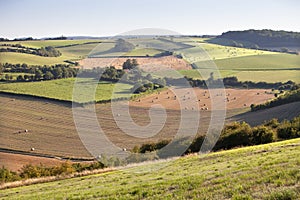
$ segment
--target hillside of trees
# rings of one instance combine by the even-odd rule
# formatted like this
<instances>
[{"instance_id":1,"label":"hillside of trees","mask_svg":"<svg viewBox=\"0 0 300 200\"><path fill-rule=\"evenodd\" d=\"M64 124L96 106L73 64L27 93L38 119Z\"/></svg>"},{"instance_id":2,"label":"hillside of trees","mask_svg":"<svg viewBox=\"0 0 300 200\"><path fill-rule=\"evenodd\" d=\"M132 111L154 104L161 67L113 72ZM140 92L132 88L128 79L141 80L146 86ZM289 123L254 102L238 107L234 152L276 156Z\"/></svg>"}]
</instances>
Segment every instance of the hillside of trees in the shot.
<instances>
[{"instance_id":1,"label":"hillside of trees","mask_svg":"<svg viewBox=\"0 0 300 200\"><path fill-rule=\"evenodd\" d=\"M222 38L229 39L237 41L243 41L250 42L259 46L260 47L287 47L292 46L299 47L300 45L300 33L298 32L278 31L263 29L265 30L256 30L234 31L229 31L224 33L220 36L218 36L218 38Z\"/></svg>"},{"instance_id":2,"label":"hillside of trees","mask_svg":"<svg viewBox=\"0 0 300 200\"><path fill-rule=\"evenodd\" d=\"M255 49L265 50L277 52L289 53L294 54L298 54L298 50L294 50L300 47L300 32L277 31L269 30L265 29L263 30L256 30L234 31L228 31L217 37L208 39L207 42L220 45L237 47Z\"/></svg>"}]
</instances>

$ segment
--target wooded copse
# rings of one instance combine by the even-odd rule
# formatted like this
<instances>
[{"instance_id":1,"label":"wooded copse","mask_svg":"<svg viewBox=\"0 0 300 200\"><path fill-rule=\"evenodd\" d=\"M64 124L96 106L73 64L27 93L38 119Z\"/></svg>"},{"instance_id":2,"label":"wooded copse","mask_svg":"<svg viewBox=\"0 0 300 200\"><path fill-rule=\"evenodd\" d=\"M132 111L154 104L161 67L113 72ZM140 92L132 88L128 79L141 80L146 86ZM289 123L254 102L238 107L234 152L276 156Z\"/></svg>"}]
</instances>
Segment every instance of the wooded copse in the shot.
<instances>
[{"instance_id":1,"label":"wooded copse","mask_svg":"<svg viewBox=\"0 0 300 200\"><path fill-rule=\"evenodd\" d=\"M26 47L19 44L1 44L0 52L10 52L23 53L36 55L46 57L58 57L62 55L60 51L51 46L42 47L40 48L36 48Z\"/></svg>"}]
</instances>

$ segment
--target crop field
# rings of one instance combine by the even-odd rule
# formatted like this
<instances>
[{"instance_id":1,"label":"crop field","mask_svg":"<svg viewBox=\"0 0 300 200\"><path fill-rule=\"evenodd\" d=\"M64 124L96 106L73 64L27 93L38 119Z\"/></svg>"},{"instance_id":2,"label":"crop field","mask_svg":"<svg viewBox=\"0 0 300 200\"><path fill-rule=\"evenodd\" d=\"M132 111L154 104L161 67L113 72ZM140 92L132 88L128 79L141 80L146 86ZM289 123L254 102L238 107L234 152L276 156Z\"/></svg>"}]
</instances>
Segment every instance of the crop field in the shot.
<instances>
[{"instance_id":1,"label":"crop field","mask_svg":"<svg viewBox=\"0 0 300 200\"><path fill-rule=\"evenodd\" d=\"M0 146L4 148L28 151L34 146L35 152L59 156L84 157L90 157L82 144L75 128L71 105L68 103L62 103L48 99L41 99L29 97L1 94L0 101L0 111L5 114L1 115L1 124L0 128L1 136ZM132 149L136 145L151 141L155 142L164 139L172 139L178 130L180 121L181 111L177 109L167 109L167 120L165 125L157 135L146 139L133 137L126 134L117 126L116 121L118 118L113 117L111 109L111 103L105 104L96 104L96 115L101 126L107 137L115 144L122 148ZM131 116L136 123L142 126L146 125L150 123L149 112L149 106L159 104L161 100L167 105L174 105L167 101L177 102L174 100L163 98L167 91L162 91L158 100L153 96L142 98L140 102L131 102L130 111ZM231 95L236 94L239 104L228 106L227 115L228 121L238 114L249 110L250 100L244 97L246 93L241 93L240 90L229 90L231 94L230 98L235 98ZM198 129L198 134L202 134L206 133L209 123L211 115L211 110L200 110L201 114L201 125ZM294 113L295 109L294 106L284 107L284 110L280 109L272 114L271 108L267 115L272 118L283 116L282 113ZM256 102L265 100L269 96L262 93L252 100ZM206 102L206 107L210 107L210 102L202 95L200 104ZM264 119L253 117L255 123L262 123ZM186 112L192 114L194 111L190 107ZM259 90L249 90L250 93L257 93ZM249 115L244 115L242 119L247 120ZM87 123L92 120L88 118L86 119ZM248 106L244 106L243 99ZM152 104L152 98L156 99ZM27 129L28 133L23 132ZM177 108L172 106L169 108Z\"/></svg>"},{"instance_id":2,"label":"crop field","mask_svg":"<svg viewBox=\"0 0 300 200\"><path fill-rule=\"evenodd\" d=\"M45 57L29 54L22 53L8 52L1 52L0 55L0 59L1 63L5 63L20 64L25 63L29 65L51 65L64 63L64 60L73 59L75 59L75 57L67 57L63 55L59 57Z\"/></svg>"},{"instance_id":3,"label":"crop field","mask_svg":"<svg viewBox=\"0 0 300 200\"><path fill-rule=\"evenodd\" d=\"M59 47L58 50L62 52L62 56L58 57L44 57L30 54L10 52L0 52L0 63L11 63L16 64L21 63L25 63L29 65L52 65L57 64L64 63L65 60L69 60L76 61L81 59L85 57L102 41L98 40L46 40L42 41L27 41L9 42L11 44L20 44L27 47L35 48L39 48L48 46ZM99 43L87 44L83 44L90 42L99 42ZM68 45L74 45L76 46L64 47ZM2 42L0 43L6 44L7 42Z\"/></svg>"},{"instance_id":4,"label":"crop field","mask_svg":"<svg viewBox=\"0 0 300 200\"><path fill-rule=\"evenodd\" d=\"M27 82L5 83L0 83L0 91L8 92L18 94L26 94L34 96L46 97L48 98L61 100L72 101L73 97L73 89L75 82L76 78L70 78L66 79L63 79L47 81L35 82ZM88 94L90 90L92 90L94 85L97 85L97 88L95 96L96 101L110 100L115 87L115 84L109 82L101 81L99 82L91 78L85 79L78 79L79 84L82 89L78 95L82 97L80 101L82 102L91 101L89 98L85 99L84 97ZM133 86L128 84L118 83L118 87L116 87L115 92L115 98L126 97L126 93L128 93ZM73 100L76 101L76 99Z\"/></svg>"},{"instance_id":5,"label":"crop field","mask_svg":"<svg viewBox=\"0 0 300 200\"><path fill-rule=\"evenodd\" d=\"M290 80L296 82L296 83L300 83L300 70L269 70L255 71L249 70L251 71L243 70L219 70L220 76L223 77L229 77L233 76L237 77L239 81L248 81L259 82L263 81L271 83L274 82L285 82ZM202 79L201 72L203 70L197 70L191 69L193 70L178 70L181 75L189 77L195 79ZM167 71L165 74L168 78L168 76L172 77L172 74L168 75Z\"/></svg>"},{"instance_id":6,"label":"crop field","mask_svg":"<svg viewBox=\"0 0 300 200\"><path fill-rule=\"evenodd\" d=\"M192 69L190 64L189 64L182 59L177 58L173 56L163 56L165 57L155 58L138 58L134 57L122 58L87 58L79 62L82 67L87 68L92 68L98 66L102 67L111 66L111 65L116 67L117 69L121 69L124 62L128 59L136 59L141 69L147 72L154 72L165 71L170 69L175 70L186 69L184 70Z\"/></svg>"},{"instance_id":7,"label":"crop field","mask_svg":"<svg viewBox=\"0 0 300 200\"><path fill-rule=\"evenodd\" d=\"M10 153L6 153L0 152L0 160L1 166L5 166L6 168L16 172L22 168L25 165L31 164L32 165L39 165L41 164L45 166L56 166L64 162L64 161L59 160L54 158L46 158L34 156L24 155Z\"/></svg>"},{"instance_id":8,"label":"crop field","mask_svg":"<svg viewBox=\"0 0 300 200\"><path fill-rule=\"evenodd\" d=\"M193 105L193 98L190 91L185 88L169 88L171 89L157 93L149 95L138 100L130 102L130 105L140 107L144 107L149 108L155 104L161 104L165 109L180 110L184 109L189 110L212 110L211 100L213 97L216 103L226 101L226 109L235 109L248 108L252 104L260 104L265 102L274 98L274 94L270 90L260 89L249 89L251 90L243 89L226 89L225 91L226 95L221 96L221 93L214 96L211 96L210 92L214 94L213 90L219 90L217 89L213 89L210 91L206 89L194 88L193 91L195 95L198 102L195 104L195 108L187 105ZM184 103L188 106L184 107L181 107L179 101ZM174 91L176 91L177 96L175 97Z\"/></svg>"},{"instance_id":9,"label":"crop field","mask_svg":"<svg viewBox=\"0 0 300 200\"><path fill-rule=\"evenodd\" d=\"M82 44L90 42L102 42L102 40L38 40L34 41L14 41L6 42L8 41L2 42L0 42L0 46L2 44L20 44L23 46L35 48L39 48L48 46L52 46L54 47L70 45Z\"/></svg>"},{"instance_id":10,"label":"crop field","mask_svg":"<svg viewBox=\"0 0 300 200\"><path fill-rule=\"evenodd\" d=\"M215 60L233 58L238 58L247 56L266 55L277 55L280 53L276 53L268 51L256 50L243 48L231 47L227 47L213 44L203 43L196 43L197 46L192 48L183 49L177 52L184 54L188 61L192 63L197 62L208 60Z\"/></svg>"},{"instance_id":11,"label":"crop field","mask_svg":"<svg viewBox=\"0 0 300 200\"><path fill-rule=\"evenodd\" d=\"M236 115L229 119L231 121L244 121L251 125L251 126L255 126L259 125L264 121L268 121L274 118L276 118L280 121L286 119L290 120L299 115L300 111L300 101L292 103L283 105L275 107L271 109L262 110L254 112L249 112L243 113Z\"/></svg>"},{"instance_id":12,"label":"crop field","mask_svg":"<svg viewBox=\"0 0 300 200\"><path fill-rule=\"evenodd\" d=\"M99 45L98 43L94 43L90 44L81 44L74 46L58 48L58 49L64 56L72 58L82 59L86 57L91 51Z\"/></svg>"},{"instance_id":13,"label":"crop field","mask_svg":"<svg viewBox=\"0 0 300 200\"><path fill-rule=\"evenodd\" d=\"M83 157L90 157L80 140L75 127L71 105L66 103L61 103L54 101L21 96L7 95L1 94L0 100L0 112L6 114L1 116L1 124L0 128L1 136L0 146L4 148L27 151L34 147L36 153L43 153L58 156ZM164 127L155 137L151 137L146 139L133 137L126 134L117 126L116 121L112 114L111 108L111 104L96 104L96 115L101 126L107 137L115 144L122 148L132 149L136 145L142 144L149 141L158 141L164 139L171 139L177 131L180 120L180 111L172 110L167 111L168 118ZM136 123L142 126L150 123L149 113L149 109L136 107L131 107L130 112L131 116ZM206 112L201 115L201 121L203 124L199 129L199 134L206 132L210 116L210 112ZM85 118L87 123L92 120L90 117ZM23 132L26 128L28 132Z\"/></svg>"},{"instance_id":14,"label":"crop field","mask_svg":"<svg viewBox=\"0 0 300 200\"><path fill-rule=\"evenodd\" d=\"M246 69L256 71L266 70L287 69L300 69L300 56L296 55L286 54L277 54L275 55L267 55L253 56L249 56L241 58L236 58L226 59L216 60L215 62L219 69L244 70ZM199 63L199 66L201 66L201 63Z\"/></svg>"},{"instance_id":15,"label":"crop field","mask_svg":"<svg viewBox=\"0 0 300 200\"><path fill-rule=\"evenodd\" d=\"M3 190L0 195L1 199L44 199L48 198L55 199L125 199L177 199L181 198L190 199L296 199L300 196L299 187L299 168L300 138L286 141L219 152L201 155L197 155L189 156L177 159L143 164L136 166L131 166L104 173L33 185Z\"/></svg>"}]
</instances>

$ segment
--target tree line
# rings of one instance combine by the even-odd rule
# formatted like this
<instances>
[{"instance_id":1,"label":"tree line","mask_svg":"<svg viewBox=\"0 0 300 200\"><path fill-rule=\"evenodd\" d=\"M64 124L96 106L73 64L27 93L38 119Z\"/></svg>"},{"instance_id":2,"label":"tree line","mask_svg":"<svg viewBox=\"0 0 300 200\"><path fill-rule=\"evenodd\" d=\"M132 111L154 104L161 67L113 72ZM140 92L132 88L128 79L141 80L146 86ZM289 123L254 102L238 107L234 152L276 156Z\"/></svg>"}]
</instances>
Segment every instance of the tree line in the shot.
<instances>
[{"instance_id":1,"label":"tree line","mask_svg":"<svg viewBox=\"0 0 300 200\"><path fill-rule=\"evenodd\" d=\"M212 150L215 151L227 149L231 149L237 147L246 146L250 146L269 143L289 139L296 138L300 138L300 115L291 120L285 120L280 123L277 119L273 119L264 123L264 124L258 126L252 127L245 122L234 122L225 126L222 131L221 134ZM163 140L156 143L146 143L140 146L135 146L132 151L136 153L143 153L155 151L161 149L166 145L170 144L171 140ZM184 154L195 153L199 152L204 141L206 135L200 135L194 139L189 147ZM178 140L181 140L173 143L175 144L174 148L179 148L175 146L180 144L181 142L184 143L184 138ZM208 149L211 144L208 143L213 142L208 139L205 144L209 145L206 147L202 147L204 149Z\"/></svg>"},{"instance_id":2,"label":"tree line","mask_svg":"<svg viewBox=\"0 0 300 200\"><path fill-rule=\"evenodd\" d=\"M269 83L265 82L240 81L239 81L237 77L231 76L233 77L227 77L223 78L215 79L212 73L208 79L206 80L195 79L187 77L186 76L181 78L172 78L168 77L164 78L166 82L167 85L175 85L173 86L180 85L178 86L183 85L187 81L193 87L208 88L214 88L214 87L218 88L222 87L243 88L249 89L251 88L268 89L289 90L296 86L296 83L292 81L282 82Z\"/></svg>"},{"instance_id":3,"label":"tree line","mask_svg":"<svg viewBox=\"0 0 300 200\"><path fill-rule=\"evenodd\" d=\"M134 85L133 89L134 93L139 93L154 89L160 88L166 86L180 86L184 85L188 82L193 87L207 88L220 87L247 88L275 89L282 90L290 90L298 86L293 81L271 83L263 82L240 81L235 77L228 77L215 79L213 73L211 73L210 77L206 80L195 79L186 77L179 78L165 77L154 77L150 74L147 74L141 70L138 66L139 65L135 59L127 59L123 64L123 69L117 69L113 66L102 68L99 67L90 69L85 69L80 71L81 77L95 78L106 81L117 82L118 81ZM53 66L30 66L26 64L12 64L8 63L2 64L0 62L0 72L17 73L28 73L33 75L19 75L18 81L30 81L49 80L62 78L77 77L78 69L70 67L72 65L65 65L61 64ZM11 81L11 77L7 74L5 78L1 81Z\"/></svg>"},{"instance_id":4,"label":"tree line","mask_svg":"<svg viewBox=\"0 0 300 200\"><path fill-rule=\"evenodd\" d=\"M293 88L292 89L291 91L287 91L286 94L278 96L277 98L262 104L254 105L256 104L251 104L251 111L255 111L259 110L273 107L277 106L294 102L300 101L300 90L299 85L298 85Z\"/></svg>"},{"instance_id":5,"label":"tree line","mask_svg":"<svg viewBox=\"0 0 300 200\"><path fill-rule=\"evenodd\" d=\"M78 69L71 67L70 65L60 64L49 66L43 65L45 66L30 66L26 64L11 64L7 63L3 64L0 63L0 72L13 73L17 72L18 73L27 73L24 75L19 75L15 80L20 82L27 81L34 81L49 80L65 78L76 77ZM2 81L12 81L12 76L8 74L7 73Z\"/></svg>"},{"instance_id":6,"label":"tree line","mask_svg":"<svg viewBox=\"0 0 300 200\"><path fill-rule=\"evenodd\" d=\"M75 163L65 162L60 165L56 166L48 167L41 164L36 166L34 166L30 164L24 166L17 172L9 170L4 167L0 168L0 183L10 182L27 179L31 178L35 178L51 176L60 176L65 175L63 176L69 175L73 173L77 173L89 170L89 171L97 169L102 169L107 166L100 162L94 162L85 164L83 163Z\"/></svg>"},{"instance_id":7,"label":"tree line","mask_svg":"<svg viewBox=\"0 0 300 200\"><path fill-rule=\"evenodd\" d=\"M23 53L36 55L46 57L58 57L62 55L61 52L54 48L55 47L50 46L38 48L32 48L23 46L19 44L1 44L1 46L6 46L6 48L0 48L0 52L10 52Z\"/></svg>"}]
</instances>

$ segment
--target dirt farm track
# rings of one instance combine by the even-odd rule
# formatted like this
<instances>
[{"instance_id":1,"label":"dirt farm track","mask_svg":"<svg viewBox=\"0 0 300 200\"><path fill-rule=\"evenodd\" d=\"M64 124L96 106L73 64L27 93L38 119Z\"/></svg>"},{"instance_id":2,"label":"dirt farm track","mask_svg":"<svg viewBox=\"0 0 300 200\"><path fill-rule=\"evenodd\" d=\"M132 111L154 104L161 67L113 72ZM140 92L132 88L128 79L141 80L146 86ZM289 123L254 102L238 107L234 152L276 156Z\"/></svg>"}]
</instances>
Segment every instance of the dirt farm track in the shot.
<instances>
[{"instance_id":1,"label":"dirt farm track","mask_svg":"<svg viewBox=\"0 0 300 200\"><path fill-rule=\"evenodd\" d=\"M0 94L0 111L1 115L0 130L1 135L0 148L30 152L34 147L34 153L44 154L61 157L82 158L91 158L91 156L82 143L75 128L72 112L72 108L70 104L50 100L4 94ZM150 123L149 112L149 107L153 104L161 104L166 107L167 119L165 125L157 135L146 139L133 137L124 133L117 125L111 111L111 104L96 104L96 112L99 123L109 140L121 148L131 149L136 145L151 141L155 142L164 139L172 139L179 126L181 112L178 108L178 104L176 100L168 99L168 95L172 95L170 91L166 90L158 94L154 94L143 98L138 101L130 102L130 114L135 123L142 125L146 125ZM273 94L266 94L264 90L238 90L230 89L226 91L229 95L229 100L227 108L227 122L233 120L243 120L254 124L258 124L269 118L279 117L283 116L288 119L293 118L299 111L299 102L277 107L273 113L272 109L251 113L240 114L248 109L251 103L261 103L273 97ZM199 89L195 92L200 99L199 108L201 117L200 119L201 123L198 129L198 134L204 134L207 130L211 115L209 99L204 90ZM45 159L27 156L12 155L2 152L0 155L0 165L5 165L12 166L8 159L13 157L21 163L26 164L31 160L34 163L45 163L49 165L61 162L54 159ZM202 110L204 103L208 110ZM189 112L195 112L195 110L189 109ZM254 94L255 98L248 98ZM237 99L231 101L234 97ZM15 166L14 169L21 166ZM258 117L263 115L265 117Z\"/></svg>"}]
</instances>

